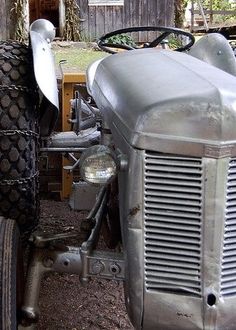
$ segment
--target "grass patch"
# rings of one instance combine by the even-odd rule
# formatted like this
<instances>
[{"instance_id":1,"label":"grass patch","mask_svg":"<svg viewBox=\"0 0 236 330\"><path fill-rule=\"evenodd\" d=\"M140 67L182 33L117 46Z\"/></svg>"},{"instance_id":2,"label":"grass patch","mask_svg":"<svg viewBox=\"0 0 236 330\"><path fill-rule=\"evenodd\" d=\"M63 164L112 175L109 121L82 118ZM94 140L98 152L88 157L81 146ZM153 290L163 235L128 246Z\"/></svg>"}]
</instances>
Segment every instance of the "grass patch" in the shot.
<instances>
[{"instance_id":1,"label":"grass patch","mask_svg":"<svg viewBox=\"0 0 236 330\"><path fill-rule=\"evenodd\" d=\"M109 55L108 54L100 51L96 51L91 49L82 49L74 48L70 47L66 48L57 47L52 49L55 56L55 61L57 66L61 60L66 60L66 67L68 67L72 70L81 71L85 71L90 63L91 63L97 60L105 57Z\"/></svg>"}]
</instances>

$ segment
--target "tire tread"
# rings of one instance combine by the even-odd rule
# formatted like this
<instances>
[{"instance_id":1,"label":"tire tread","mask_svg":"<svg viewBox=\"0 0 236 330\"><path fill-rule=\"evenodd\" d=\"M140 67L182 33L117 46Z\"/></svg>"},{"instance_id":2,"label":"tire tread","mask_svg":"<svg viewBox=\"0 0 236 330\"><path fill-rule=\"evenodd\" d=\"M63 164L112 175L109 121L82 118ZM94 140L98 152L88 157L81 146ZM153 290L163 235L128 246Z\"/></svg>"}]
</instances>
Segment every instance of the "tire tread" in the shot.
<instances>
[{"instance_id":1,"label":"tire tread","mask_svg":"<svg viewBox=\"0 0 236 330\"><path fill-rule=\"evenodd\" d=\"M16 42L1 41L0 44L0 215L11 218L16 220L22 233L29 232L37 225L39 216L38 177L38 143L37 134L32 134L26 135L25 132L38 133L37 102L37 91L35 79L33 73L33 67L31 49L26 45ZM17 133L7 135L1 134L2 131L7 132L15 131ZM25 183L22 183L21 179L25 179Z\"/></svg>"}]
</instances>

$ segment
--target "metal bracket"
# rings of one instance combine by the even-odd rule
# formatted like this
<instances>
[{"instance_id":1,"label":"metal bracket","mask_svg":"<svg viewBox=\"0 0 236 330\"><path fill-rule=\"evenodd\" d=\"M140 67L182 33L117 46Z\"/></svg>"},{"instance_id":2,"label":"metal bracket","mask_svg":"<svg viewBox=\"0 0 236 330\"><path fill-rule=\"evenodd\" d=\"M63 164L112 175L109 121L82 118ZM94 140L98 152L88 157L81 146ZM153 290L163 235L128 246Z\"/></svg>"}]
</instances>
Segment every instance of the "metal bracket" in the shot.
<instances>
[{"instance_id":1,"label":"metal bracket","mask_svg":"<svg viewBox=\"0 0 236 330\"><path fill-rule=\"evenodd\" d=\"M66 233L61 233L54 235L34 235L31 240L32 246L32 255L28 269L25 291L24 302L22 308L22 323L27 325L32 324L37 322L39 315L39 306L38 306L41 281L44 275L49 272L76 274L80 276L80 280L82 284L86 284L91 277L96 277L113 280L124 280L125 267L123 254L114 252L104 251L99 251L95 250L99 235L104 212L106 207L107 199L107 191L104 186L98 194L97 201L87 217L87 221L93 220L95 224L88 239L79 247L62 245L57 242L60 240L71 237L76 237L78 234L74 232Z\"/></svg>"},{"instance_id":2,"label":"metal bracket","mask_svg":"<svg viewBox=\"0 0 236 330\"><path fill-rule=\"evenodd\" d=\"M66 170L70 170L68 171L73 172L74 169L79 166L80 158L77 159L72 153L69 153L68 155L74 162L74 164L73 165L69 165L62 167Z\"/></svg>"},{"instance_id":3,"label":"metal bracket","mask_svg":"<svg viewBox=\"0 0 236 330\"><path fill-rule=\"evenodd\" d=\"M87 283L91 277L96 277L113 280L124 280L124 259L122 254L113 252L101 251L95 251L90 255L82 256L81 248L70 246L62 246L53 248L51 244L49 249L47 246L50 240L47 236L44 240L41 236L40 240L35 240L36 246L33 251L33 256L28 270L25 293L24 299L24 303L21 309L23 320L23 324L29 325L37 322L39 317L39 307L38 305L41 282L44 274L51 272L64 273L83 275L81 278L82 284ZM62 234L50 239L56 240L68 236Z\"/></svg>"},{"instance_id":4,"label":"metal bracket","mask_svg":"<svg viewBox=\"0 0 236 330\"><path fill-rule=\"evenodd\" d=\"M88 261L88 276L92 276L113 280L123 280L125 279L124 274L125 269L124 264L124 259L123 254L113 252L99 251L94 251L92 255L87 257Z\"/></svg>"}]
</instances>

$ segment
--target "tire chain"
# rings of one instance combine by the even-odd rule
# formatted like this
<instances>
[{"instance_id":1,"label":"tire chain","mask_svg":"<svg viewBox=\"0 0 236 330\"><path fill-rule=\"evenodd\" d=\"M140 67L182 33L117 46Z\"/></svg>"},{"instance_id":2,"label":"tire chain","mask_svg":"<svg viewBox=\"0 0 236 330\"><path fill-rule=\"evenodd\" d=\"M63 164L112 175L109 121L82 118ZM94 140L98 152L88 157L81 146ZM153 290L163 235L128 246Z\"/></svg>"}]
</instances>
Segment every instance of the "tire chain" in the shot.
<instances>
[{"instance_id":1,"label":"tire chain","mask_svg":"<svg viewBox=\"0 0 236 330\"><path fill-rule=\"evenodd\" d=\"M0 136L6 136L19 135L24 136L33 137L37 139L39 138L39 134L35 132L31 131L21 130L1 130L0 132ZM24 178L13 180L0 180L0 186L6 186L21 185L27 183L31 180L35 178L35 177L40 175L38 170L37 172L30 176L26 178ZM16 90L29 92L29 93L33 91L34 90L31 90L25 86L21 86L9 85L11 86L4 85L0 85L0 89ZM3 56L6 58L12 58L12 56Z\"/></svg>"},{"instance_id":2,"label":"tire chain","mask_svg":"<svg viewBox=\"0 0 236 330\"><path fill-rule=\"evenodd\" d=\"M27 46L13 41L4 41L0 43L0 100L2 100L4 94L9 95L10 100L17 105L20 112L20 116L16 117L9 116L9 104L0 104L6 112L6 117L10 119L10 124L6 125L1 117L0 139L7 138L18 151L18 146L13 144L20 139L27 141L27 153L21 153L24 149L19 149L20 160L26 161L26 165L18 173L21 177L16 178L15 174L11 177L7 177L0 179L0 192L1 212L3 216L15 219L18 223L23 241L26 241L31 233L37 225L39 217L39 208L38 187L39 173L36 166L29 160L29 150L36 152L39 138L38 130L37 115L34 117L33 113L38 110L33 106L37 105L38 93L38 88L33 75L31 73L33 69L32 52ZM1 152L12 166L16 160L10 160L9 151L2 149ZM27 101L23 106L17 103L20 97ZM23 124L18 126L18 121L22 119L27 121L25 128ZM33 114L29 117L30 106ZM38 163L37 152L31 157L36 157ZM14 203L10 197L13 196ZM28 173L22 173L27 170ZM23 209L21 205L25 205Z\"/></svg>"},{"instance_id":3,"label":"tire chain","mask_svg":"<svg viewBox=\"0 0 236 330\"><path fill-rule=\"evenodd\" d=\"M11 54L5 55L7 54L4 54L0 55L0 60L4 60L7 59L12 60L16 60L31 63L28 61L23 57L15 55L9 55Z\"/></svg>"},{"instance_id":4,"label":"tire chain","mask_svg":"<svg viewBox=\"0 0 236 330\"><path fill-rule=\"evenodd\" d=\"M0 132L0 136L9 136L18 135L32 137L30 136L37 138L39 138L39 134L33 131L25 130L1 130Z\"/></svg>"},{"instance_id":5,"label":"tire chain","mask_svg":"<svg viewBox=\"0 0 236 330\"><path fill-rule=\"evenodd\" d=\"M31 94L32 92L36 92L35 91L30 89L25 86L23 86L17 85L19 86L13 85L0 85L0 90L9 90L13 91L12 90L16 91L27 92Z\"/></svg>"},{"instance_id":6,"label":"tire chain","mask_svg":"<svg viewBox=\"0 0 236 330\"><path fill-rule=\"evenodd\" d=\"M0 182L0 186L4 186L9 185L7 186L19 185L26 184L33 179L38 176L39 176L39 171L36 172L32 175L31 176L19 179L10 179L6 180L8 179L2 180Z\"/></svg>"}]
</instances>

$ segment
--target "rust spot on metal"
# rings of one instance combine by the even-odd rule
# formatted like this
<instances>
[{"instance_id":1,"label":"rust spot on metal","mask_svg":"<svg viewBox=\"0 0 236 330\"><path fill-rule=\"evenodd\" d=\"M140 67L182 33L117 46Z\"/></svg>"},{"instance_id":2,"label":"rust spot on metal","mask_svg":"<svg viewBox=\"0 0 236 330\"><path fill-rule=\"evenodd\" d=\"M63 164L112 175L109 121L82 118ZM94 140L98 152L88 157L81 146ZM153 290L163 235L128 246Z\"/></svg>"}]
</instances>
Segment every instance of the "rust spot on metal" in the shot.
<instances>
[{"instance_id":1,"label":"rust spot on metal","mask_svg":"<svg viewBox=\"0 0 236 330\"><path fill-rule=\"evenodd\" d=\"M136 206L131 209L130 209L129 213L129 217L133 217L134 216L139 212L141 208L140 209L140 205L138 205Z\"/></svg>"}]
</instances>

